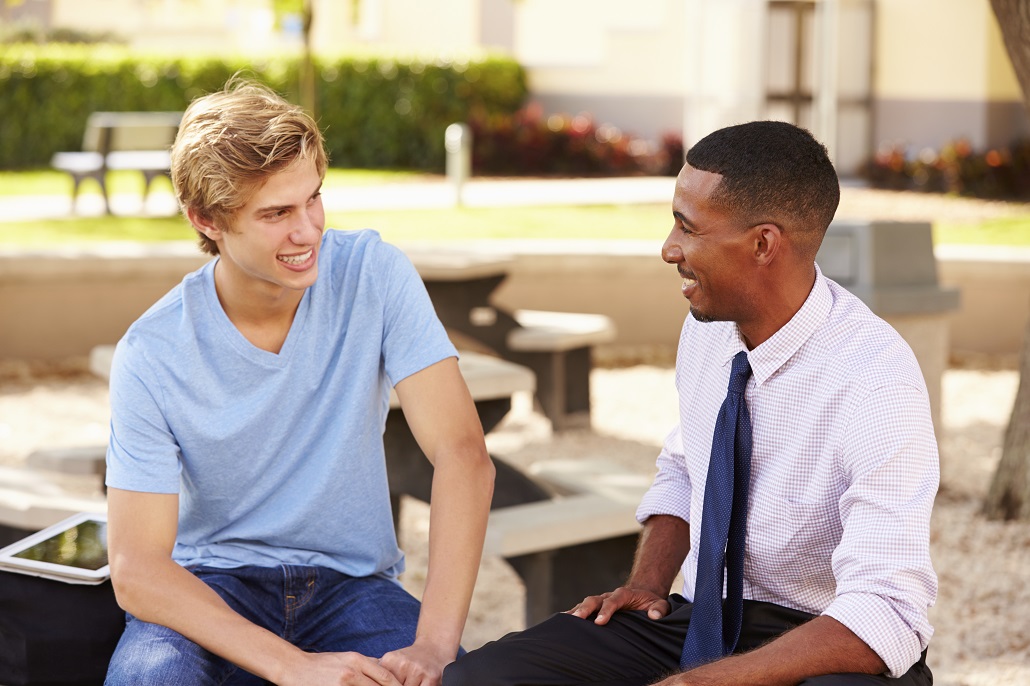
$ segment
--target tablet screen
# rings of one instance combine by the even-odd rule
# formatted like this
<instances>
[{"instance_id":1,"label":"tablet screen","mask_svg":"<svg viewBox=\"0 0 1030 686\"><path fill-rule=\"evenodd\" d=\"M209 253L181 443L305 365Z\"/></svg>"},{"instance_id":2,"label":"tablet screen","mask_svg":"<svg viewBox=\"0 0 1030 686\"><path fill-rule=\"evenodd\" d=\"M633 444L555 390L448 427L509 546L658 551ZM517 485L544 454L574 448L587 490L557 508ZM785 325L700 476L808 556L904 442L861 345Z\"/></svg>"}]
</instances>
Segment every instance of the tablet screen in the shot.
<instances>
[{"instance_id":1,"label":"tablet screen","mask_svg":"<svg viewBox=\"0 0 1030 686\"><path fill-rule=\"evenodd\" d=\"M98 570L108 564L106 540L106 522L89 519L10 556L16 558L90 570Z\"/></svg>"}]
</instances>

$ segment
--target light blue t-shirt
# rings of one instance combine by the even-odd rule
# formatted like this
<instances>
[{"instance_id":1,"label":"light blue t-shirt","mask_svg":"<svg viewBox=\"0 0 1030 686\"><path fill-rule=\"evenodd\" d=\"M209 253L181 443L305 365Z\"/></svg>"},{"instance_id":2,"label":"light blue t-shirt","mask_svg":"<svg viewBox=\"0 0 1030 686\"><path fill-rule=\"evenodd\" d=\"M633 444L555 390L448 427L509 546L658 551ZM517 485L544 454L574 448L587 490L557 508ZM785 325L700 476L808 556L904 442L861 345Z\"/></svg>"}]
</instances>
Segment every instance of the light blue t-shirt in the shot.
<instances>
[{"instance_id":1,"label":"light blue t-shirt","mask_svg":"<svg viewBox=\"0 0 1030 686\"><path fill-rule=\"evenodd\" d=\"M111 373L111 437L108 452L107 485L124 490L180 494L179 530L173 557L181 564L228 568L247 565L305 564L330 568L354 576L382 575L394 577L404 568L392 521L382 438L392 384L456 353L434 311L423 284L408 258L373 231L327 231L323 237L317 281L304 294L280 354L253 347L228 319L217 298L213 279L215 259L189 275L134 323L117 346Z\"/></svg>"}]
</instances>

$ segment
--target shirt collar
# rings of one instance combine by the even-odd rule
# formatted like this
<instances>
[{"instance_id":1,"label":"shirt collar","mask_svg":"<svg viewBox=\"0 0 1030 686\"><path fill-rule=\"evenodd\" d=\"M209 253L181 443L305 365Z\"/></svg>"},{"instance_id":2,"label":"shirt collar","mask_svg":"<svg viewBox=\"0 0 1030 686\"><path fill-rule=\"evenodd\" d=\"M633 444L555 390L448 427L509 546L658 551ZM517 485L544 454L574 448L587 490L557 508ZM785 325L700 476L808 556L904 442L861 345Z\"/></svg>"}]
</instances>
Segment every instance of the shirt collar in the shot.
<instances>
[{"instance_id":1,"label":"shirt collar","mask_svg":"<svg viewBox=\"0 0 1030 686\"><path fill-rule=\"evenodd\" d=\"M805 302L794 316L768 339L749 352L737 326L727 327L727 337L722 364L728 367L736 353L742 350L747 352L756 386L763 383L781 368L801 347L828 317L832 304L832 295L826 280L817 264L815 265L816 275L814 284Z\"/></svg>"}]
</instances>

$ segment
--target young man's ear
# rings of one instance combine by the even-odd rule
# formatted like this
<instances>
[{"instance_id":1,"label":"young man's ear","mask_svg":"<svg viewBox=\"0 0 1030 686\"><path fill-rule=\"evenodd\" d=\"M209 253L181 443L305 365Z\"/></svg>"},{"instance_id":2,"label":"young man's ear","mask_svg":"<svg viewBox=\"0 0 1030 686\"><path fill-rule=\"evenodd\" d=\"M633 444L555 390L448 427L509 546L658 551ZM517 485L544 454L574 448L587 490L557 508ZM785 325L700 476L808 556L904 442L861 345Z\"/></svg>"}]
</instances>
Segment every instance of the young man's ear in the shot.
<instances>
[{"instance_id":1,"label":"young man's ear","mask_svg":"<svg viewBox=\"0 0 1030 686\"><path fill-rule=\"evenodd\" d=\"M766 223L753 227L755 237L754 242L754 256L756 263L761 266L766 266L771 263L780 249L783 238L782 230L778 225L771 223Z\"/></svg>"},{"instance_id":2,"label":"young man's ear","mask_svg":"<svg viewBox=\"0 0 1030 686\"><path fill-rule=\"evenodd\" d=\"M188 208L186 211L187 217L195 229L211 240L216 241L220 240L222 236L222 230L213 223L211 219L205 216L193 208Z\"/></svg>"}]
</instances>

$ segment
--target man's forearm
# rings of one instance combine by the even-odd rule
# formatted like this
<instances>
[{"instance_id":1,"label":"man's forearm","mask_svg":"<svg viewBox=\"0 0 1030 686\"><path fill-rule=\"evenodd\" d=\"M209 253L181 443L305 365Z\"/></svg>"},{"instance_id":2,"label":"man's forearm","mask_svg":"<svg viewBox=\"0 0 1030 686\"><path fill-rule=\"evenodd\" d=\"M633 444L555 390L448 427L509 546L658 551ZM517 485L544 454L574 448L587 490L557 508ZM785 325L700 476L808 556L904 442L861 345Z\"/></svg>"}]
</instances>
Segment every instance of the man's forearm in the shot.
<instances>
[{"instance_id":1,"label":"man's forearm","mask_svg":"<svg viewBox=\"0 0 1030 686\"><path fill-rule=\"evenodd\" d=\"M690 543L689 524L679 517L668 515L654 515L647 519L641 532L632 570L626 587L648 590L662 597L668 595L671 586L689 550Z\"/></svg>"},{"instance_id":2,"label":"man's forearm","mask_svg":"<svg viewBox=\"0 0 1030 686\"><path fill-rule=\"evenodd\" d=\"M122 567L123 573L115 578L115 586L120 606L140 620L166 626L215 654L267 680L277 682L292 661L302 657L302 651L274 634L250 622L234 611L209 587L172 560L150 562L135 560Z\"/></svg>"},{"instance_id":3,"label":"man's forearm","mask_svg":"<svg viewBox=\"0 0 1030 686\"><path fill-rule=\"evenodd\" d=\"M886 671L887 667L874 651L843 624L827 616L820 616L786 633L756 650L726 658L675 676L661 682L663 686L792 686L808 678L821 675L848 673L879 674Z\"/></svg>"},{"instance_id":4,"label":"man's forearm","mask_svg":"<svg viewBox=\"0 0 1030 686\"><path fill-rule=\"evenodd\" d=\"M482 445L473 444L465 448L467 455L436 460L431 497L429 555L427 577L416 639L429 639L456 655L480 564L493 488L494 468Z\"/></svg>"}]
</instances>

